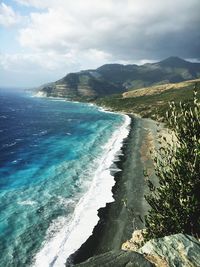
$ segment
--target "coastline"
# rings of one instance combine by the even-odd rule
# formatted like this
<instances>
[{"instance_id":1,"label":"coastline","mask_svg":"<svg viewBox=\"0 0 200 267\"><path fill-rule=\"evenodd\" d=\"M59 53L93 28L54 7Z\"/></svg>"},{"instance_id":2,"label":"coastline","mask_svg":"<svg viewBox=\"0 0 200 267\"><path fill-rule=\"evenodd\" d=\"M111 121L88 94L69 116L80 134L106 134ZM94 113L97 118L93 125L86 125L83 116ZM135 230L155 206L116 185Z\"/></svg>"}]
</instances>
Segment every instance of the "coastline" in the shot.
<instances>
[{"instance_id":1,"label":"coastline","mask_svg":"<svg viewBox=\"0 0 200 267\"><path fill-rule=\"evenodd\" d=\"M115 202L107 203L105 207L98 210L99 221L93 230L93 233L81 247L78 251L71 255L67 261L66 266L73 266L84 261L93 256L98 255L113 250L115 251L120 249L123 242L130 238L134 230L144 228L143 219L148 210L148 206L143 196L148 192L148 189L143 176L143 168L153 166L148 152L149 148L154 148L156 144L157 127L158 127L156 122L149 119L142 119L136 116L130 115L131 119L131 128L128 137L124 140L122 150L122 155L119 156L119 160L115 163L120 170L114 176L115 180L115 184L112 189L114 201Z\"/></svg>"},{"instance_id":2,"label":"coastline","mask_svg":"<svg viewBox=\"0 0 200 267\"><path fill-rule=\"evenodd\" d=\"M108 180L99 179L102 184L101 191L90 190L94 195L103 191L108 195L102 206L100 193L100 204L96 208L96 223L94 223L94 218L90 216L85 216L82 232L86 231L86 237L79 246L76 243L76 249L73 248L72 252L66 256L66 246L62 247L63 254L60 259L59 253L49 263L53 266L73 266L88 259L94 255L98 255L111 250L119 250L123 242L130 238L134 229L141 229L144 225L142 220L148 209L146 202L144 200L144 195L147 190L143 177L143 172L144 166L149 165L149 160L146 155L146 151L149 147L149 134L152 140L156 135L156 122L149 119L143 119L136 114L125 114L121 112L117 112L89 103L89 105L95 105L101 112L114 113L118 113L125 117L125 122L128 118L132 121L127 134L122 138L120 130L117 130L117 135L121 136L120 140L120 145L113 155L112 161L108 167L107 172L104 171L104 175L109 174ZM88 225L91 225L91 219L93 222L93 227L89 229L90 233L88 231ZM108 152L113 151L114 141ZM69 237L71 247L73 239ZM82 234L79 229L76 235ZM97 178L103 174L98 172ZM43 251L43 256L48 251ZM41 257L40 263L44 262L42 259ZM67 236L64 241L68 240ZM47 262L45 266L49 266ZM35 266L43 266L38 264ZM88 213L86 208L86 213Z\"/></svg>"},{"instance_id":3,"label":"coastline","mask_svg":"<svg viewBox=\"0 0 200 267\"><path fill-rule=\"evenodd\" d=\"M97 213L98 209L106 206L106 204L113 201L112 189L115 183L114 174L118 170L114 164L116 158L118 158L122 147L124 138L126 138L129 132L129 125L131 120L129 116L124 114L120 114L124 117L124 121L120 127L114 131L111 137L105 145L104 150L105 150L99 162L99 168L94 172L94 177L88 190L79 201L73 214L72 221L66 223L65 227L60 230L52 239L46 241L35 256L33 265L38 267L53 266L65 266L66 259L80 247L92 233L95 226L99 220ZM100 109L101 112L106 112L110 113L110 111Z\"/></svg>"}]
</instances>

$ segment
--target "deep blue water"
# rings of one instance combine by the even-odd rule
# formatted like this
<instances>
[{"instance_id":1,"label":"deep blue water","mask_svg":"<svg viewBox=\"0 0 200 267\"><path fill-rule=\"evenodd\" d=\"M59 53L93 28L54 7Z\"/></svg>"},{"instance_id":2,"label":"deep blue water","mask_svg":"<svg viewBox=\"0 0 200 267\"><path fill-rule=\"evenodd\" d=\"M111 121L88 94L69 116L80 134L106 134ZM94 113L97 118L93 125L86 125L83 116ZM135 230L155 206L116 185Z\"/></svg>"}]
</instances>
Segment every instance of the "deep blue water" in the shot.
<instances>
[{"instance_id":1,"label":"deep blue water","mask_svg":"<svg viewBox=\"0 0 200 267\"><path fill-rule=\"evenodd\" d=\"M113 132L123 124L124 118L120 115L102 112L94 106L52 99L36 98L20 93L4 92L0 90L0 266L29 266L35 254L39 251L53 221L60 217L65 218L72 216L77 203L87 190L98 164L97 159L103 155L103 146L109 139Z\"/></svg>"}]
</instances>

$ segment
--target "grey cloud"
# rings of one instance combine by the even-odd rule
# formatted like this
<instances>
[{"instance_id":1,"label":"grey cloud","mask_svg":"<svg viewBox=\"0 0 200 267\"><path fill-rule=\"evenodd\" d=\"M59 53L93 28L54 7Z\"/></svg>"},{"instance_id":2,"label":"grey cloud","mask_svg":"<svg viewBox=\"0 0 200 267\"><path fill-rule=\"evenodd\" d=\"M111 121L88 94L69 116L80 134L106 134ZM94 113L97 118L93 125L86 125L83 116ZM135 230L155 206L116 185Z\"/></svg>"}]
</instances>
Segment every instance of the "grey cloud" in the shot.
<instances>
[{"instance_id":1,"label":"grey cloud","mask_svg":"<svg viewBox=\"0 0 200 267\"><path fill-rule=\"evenodd\" d=\"M114 60L140 59L145 58L151 59L154 58L163 58L170 55L177 55L185 58L199 57L200 37L199 31L200 19L199 13L200 7L200 0L176 0L178 1L170 0L166 1L154 0L146 1L142 0L138 1L128 0L122 1L107 0L110 5L107 9L100 6L100 0L93 3L89 0L84 0L84 5L79 6L81 2L77 0L73 2L69 0L68 5L63 4L63 9L66 13L61 13L54 1L51 7L51 13L46 13L38 14L36 18L41 20L41 26L35 19L29 27L21 31L21 43L27 46L36 46L40 49L50 49L65 52L75 48L81 51L92 49L96 49L111 54ZM45 24L45 19L48 19L50 23L54 19L48 29L41 34L42 23ZM60 34L50 29L55 23L59 23L57 29ZM63 14L65 14L66 19L63 19ZM61 26L63 23L63 29L60 31ZM70 14L66 12L70 9ZM90 9L91 5L93 9Z\"/></svg>"},{"instance_id":2,"label":"grey cloud","mask_svg":"<svg viewBox=\"0 0 200 267\"><path fill-rule=\"evenodd\" d=\"M36 0L15 0L19 3L37 7L36 11L32 12L29 17L29 23L22 27L19 31L19 42L32 57L23 55L20 61L29 66L31 72L35 66L39 66L40 73L46 75L44 69L52 69L56 75L62 77L63 72L79 71L80 69L93 68L97 67L102 64L112 62L127 62L131 63L155 60L160 60L170 56L178 56L183 58L200 59L200 18L199 14L200 8L200 0L108 0L104 1L100 0L46 0L42 1ZM15 60L13 65L13 60L12 55L4 60L5 64L11 66L19 71L23 74L23 68L19 68Z\"/></svg>"},{"instance_id":3,"label":"grey cloud","mask_svg":"<svg viewBox=\"0 0 200 267\"><path fill-rule=\"evenodd\" d=\"M131 24L120 24L117 29L109 34L106 38L102 34L102 38L98 39L99 43L97 45L108 52L113 54L117 59L139 59L143 58L154 59L164 58L172 55L176 55L185 58L200 58L200 33L199 29L200 25L200 18L199 14L200 6L200 2L194 1L191 1L191 5L195 2L195 8L191 8L190 10L182 10L182 13L171 14L166 11L166 14L154 14L157 16L146 19L141 17L142 21L138 21L137 25Z\"/></svg>"}]
</instances>

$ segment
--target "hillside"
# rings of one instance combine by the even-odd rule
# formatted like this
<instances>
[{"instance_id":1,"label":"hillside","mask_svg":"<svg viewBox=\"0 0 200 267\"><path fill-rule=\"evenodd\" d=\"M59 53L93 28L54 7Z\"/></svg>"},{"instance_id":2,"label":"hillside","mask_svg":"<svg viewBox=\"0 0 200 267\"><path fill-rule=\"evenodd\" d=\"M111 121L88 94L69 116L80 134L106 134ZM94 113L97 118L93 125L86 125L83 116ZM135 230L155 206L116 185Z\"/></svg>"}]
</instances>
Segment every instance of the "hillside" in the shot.
<instances>
[{"instance_id":1,"label":"hillside","mask_svg":"<svg viewBox=\"0 0 200 267\"><path fill-rule=\"evenodd\" d=\"M84 99L88 100L93 99L99 96L103 96L122 92L121 88L111 83L104 80L103 77L100 77L99 74L94 71L84 71L77 73L71 73L66 76L62 79L39 88L39 91L43 93L47 96L60 97L65 97L69 99L76 100L84 100Z\"/></svg>"},{"instance_id":2,"label":"hillside","mask_svg":"<svg viewBox=\"0 0 200 267\"><path fill-rule=\"evenodd\" d=\"M166 83L166 84L149 87L142 88L135 90L131 90L127 92L123 93L123 98L130 98L135 97L148 96L157 95L169 90L176 89L180 89L187 88L189 89L193 87L194 83L199 83L200 81L200 79L195 79L197 80L191 80L178 83Z\"/></svg>"},{"instance_id":3,"label":"hillside","mask_svg":"<svg viewBox=\"0 0 200 267\"><path fill-rule=\"evenodd\" d=\"M135 65L109 64L104 65L94 70L87 70L68 74L63 78L57 81L40 87L36 90L48 96L64 97L75 100L90 100L109 95L125 92L129 90L169 83L173 83L200 78L200 63L192 63L176 57L172 57L156 63L150 63L139 66Z\"/></svg>"},{"instance_id":4,"label":"hillside","mask_svg":"<svg viewBox=\"0 0 200 267\"><path fill-rule=\"evenodd\" d=\"M122 111L128 113L135 113L139 114L143 117L150 117L154 119L156 118L160 120L164 120L166 110L168 109L168 102L173 101L176 103L189 101L192 99L193 91L194 86L197 85L198 91L198 97L200 97L200 78L195 80L187 81L174 84L167 84L138 89L139 90L134 90L120 94L102 98L97 100L96 103L109 109L116 111Z\"/></svg>"}]
</instances>

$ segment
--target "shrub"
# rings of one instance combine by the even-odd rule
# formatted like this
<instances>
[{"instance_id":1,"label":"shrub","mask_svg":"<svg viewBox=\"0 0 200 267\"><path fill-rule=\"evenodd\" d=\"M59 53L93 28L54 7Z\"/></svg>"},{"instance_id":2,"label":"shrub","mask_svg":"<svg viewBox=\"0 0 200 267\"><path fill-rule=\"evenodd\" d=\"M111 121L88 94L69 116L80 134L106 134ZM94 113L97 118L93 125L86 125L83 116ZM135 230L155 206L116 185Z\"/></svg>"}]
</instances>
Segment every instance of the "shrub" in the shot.
<instances>
[{"instance_id":1,"label":"shrub","mask_svg":"<svg viewBox=\"0 0 200 267\"><path fill-rule=\"evenodd\" d=\"M199 236L200 232L200 105L197 96L197 87L194 90L193 100L187 103L176 105L172 102L169 106L169 110L166 115L167 115L167 126L173 130L175 137L170 142L164 137L160 137L160 147L154 157L154 165L155 173L159 181L159 186L155 187L150 180L152 179L147 174L150 193L145 197L150 207L150 209L145 219L145 222L147 230L147 239L162 237L170 234L181 233L195 235Z\"/></svg>"}]
</instances>

